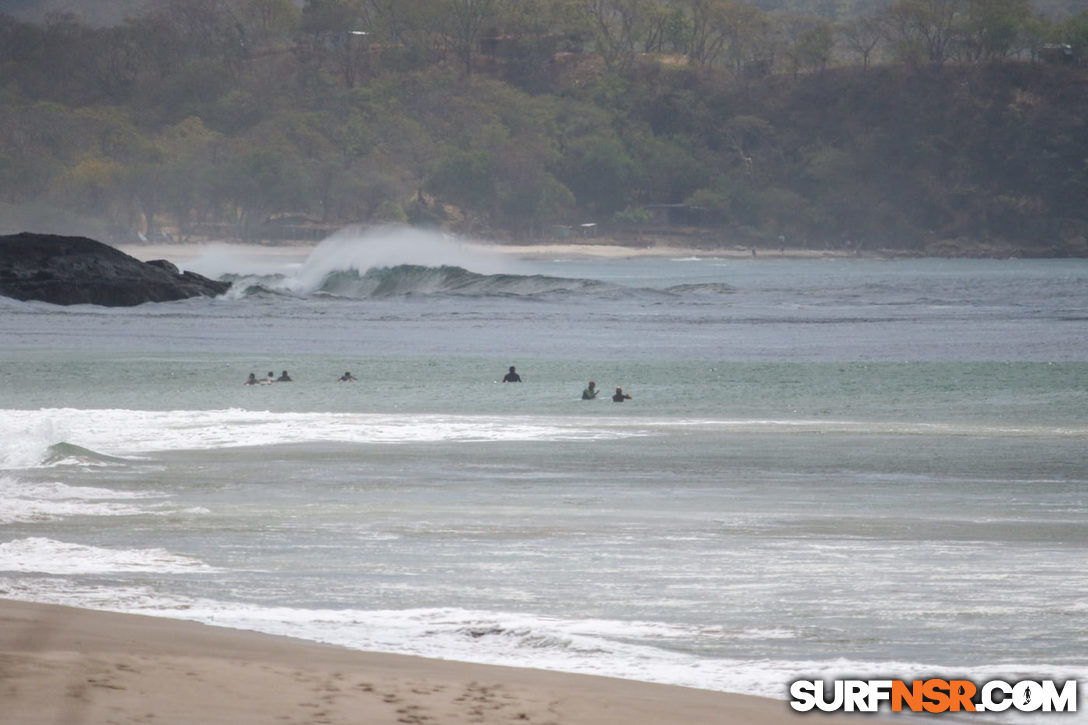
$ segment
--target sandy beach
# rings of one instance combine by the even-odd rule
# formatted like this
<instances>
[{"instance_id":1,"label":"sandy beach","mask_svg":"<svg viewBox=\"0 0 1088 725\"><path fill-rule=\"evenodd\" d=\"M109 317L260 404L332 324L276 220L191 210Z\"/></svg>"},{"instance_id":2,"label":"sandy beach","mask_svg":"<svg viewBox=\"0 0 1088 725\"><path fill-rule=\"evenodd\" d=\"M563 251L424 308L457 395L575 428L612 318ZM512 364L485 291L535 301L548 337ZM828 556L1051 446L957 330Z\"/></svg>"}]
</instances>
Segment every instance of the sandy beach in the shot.
<instances>
[{"instance_id":1,"label":"sandy beach","mask_svg":"<svg viewBox=\"0 0 1088 725\"><path fill-rule=\"evenodd\" d=\"M546 242L527 244L505 244L462 241L461 247L469 251L486 254L499 254L508 257L531 260L572 259L692 258L751 259L808 259L853 257L858 255L840 250L816 250L800 248L789 248L754 251L748 246L701 248L663 244L648 244L641 246L629 246L602 240L576 243ZM166 259L183 265L210 252L214 254L232 250L241 254L255 255L271 262L302 264L317 245L312 243L270 244L249 244L210 241L189 243L122 245L117 248L140 260Z\"/></svg>"},{"instance_id":2,"label":"sandy beach","mask_svg":"<svg viewBox=\"0 0 1088 725\"><path fill-rule=\"evenodd\" d=\"M0 723L7 725L129 723L212 724L321 723L361 725L417 723L528 723L560 725L640 724L704 725L708 723L767 724L801 720L783 701L623 680L523 669L496 667L356 651L302 641L175 620L0 600ZM847 722L847 718L820 718L823 725Z\"/></svg>"},{"instance_id":3,"label":"sandy beach","mask_svg":"<svg viewBox=\"0 0 1088 725\"><path fill-rule=\"evenodd\" d=\"M493 251L526 259L584 258L614 259L637 258L664 258L765 259L790 258L795 259L840 258L858 256L853 253L840 250L816 250L801 248L759 249L741 245L705 248L656 243L634 246L613 243L604 240L599 242L569 243L543 243L520 245L477 245L479 249Z\"/></svg>"}]
</instances>

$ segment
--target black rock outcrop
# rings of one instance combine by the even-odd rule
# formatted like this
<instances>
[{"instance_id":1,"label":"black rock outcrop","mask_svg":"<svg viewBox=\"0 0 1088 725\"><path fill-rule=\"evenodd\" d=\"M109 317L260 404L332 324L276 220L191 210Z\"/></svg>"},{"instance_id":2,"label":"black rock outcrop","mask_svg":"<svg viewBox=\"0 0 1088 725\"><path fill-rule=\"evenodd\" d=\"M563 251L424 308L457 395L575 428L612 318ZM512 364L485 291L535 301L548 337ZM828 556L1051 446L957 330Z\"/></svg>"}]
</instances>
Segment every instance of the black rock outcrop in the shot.
<instances>
[{"instance_id":1,"label":"black rock outcrop","mask_svg":"<svg viewBox=\"0 0 1088 725\"><path fill-rule=\"evenodd\" d=\"M22 300L38 300L61 305L92 304L115 307L137 305L146 302L164 302L199 296L213 296L224 293L231 285L190 272L181 272L172 264L164 260L143 262L103 243L88 238L25 233L0 236L0 295Z\"/></svg>"}]
</instances>

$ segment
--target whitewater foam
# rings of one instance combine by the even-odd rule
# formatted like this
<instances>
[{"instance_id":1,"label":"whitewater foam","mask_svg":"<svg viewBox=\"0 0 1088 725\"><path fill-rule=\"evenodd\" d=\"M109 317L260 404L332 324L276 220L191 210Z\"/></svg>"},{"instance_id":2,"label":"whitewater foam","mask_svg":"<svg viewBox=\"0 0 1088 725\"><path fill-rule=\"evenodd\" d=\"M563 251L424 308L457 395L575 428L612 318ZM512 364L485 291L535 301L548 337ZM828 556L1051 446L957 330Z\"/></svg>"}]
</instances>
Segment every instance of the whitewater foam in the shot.
<instances>
[{"instance_id":1,"label":"whitewater foam","mask_svg":"<svg viewBox=\"0 0 1088 725\"><path fill-rule=\"evenodd\" d=\"M544 419L529 417L355 414L345 413L290 413L234 409L153 411L118 409L84 410L62 409L9 410L0 424L0 436L29 428L44 431L29 442L20 442L12 452L0 447L0 459L7 468L34 467L54 461L52 436L63 434L69 442L63 449L107 451L96 455L114 461L116 456L171 450L194 450L309 442L392 443L459 441L597 440L644 435L644 431L618 426L610 428L590 420Z\"/></svg>"},{"instance_id":2,"label":"whitewater foam","mask_svg":"<svg viewBox=\"0 0 1088 725\"><path fill-rule=\"evenodd\" d=\"M708 431L794 434L798 432L874 435L1033 437L1085 437L1088 431L1085 427L943 425L891 421L886 423L792 419L740 420L707 419L613 418L421 414L412 415L361 413L297 413L232 409L155 411L122 409L77 410L76 409L8 410L0 424L0 468L13 469L74 464L99 466L130 462L154 451L197 450L313 442L398 444L403 443L516 441L589 441L651 436L680 427Z\"/></svg>"},{"instance_id":3,"label":"whitewater foam","mask_svg":"<svg viewBox=\"0 0 1088 725\"><path fill-rule=\"evenodd\" d=\"M496 296L532 297L557 293L577 293L589 291L613 292L615 288L595 281L563 278L539 275L483 274L470 271L462 267L445 265L437 267L414 265L398 265L393 267L375 267L360 275L355 269L330 272L312 293L355 298L384 298L415 295L442 295L475 297ZM247 288L250 294L253 289L262 290L267 288L259 286Z\"/></svg>"},{"instance_id":4,"label":"whitewater foam","mask_svg":"<svg viewBox=\"0 0 1088 725\"><path fill-rule=\"evenodd\" d=\"M211 573L218 570L198 560L159 549L117 550L64 542L42 537L30 537L0 543L0 571L41 573L53 575L70 575L145 572L167 574L194 573Z\"/></svg>"},{"instance_id":5,"label":"whitewater foam","mask_svg":"<svg viewBox=\"0 0 1088 725\"><path fill-rule=\"evenodd\" d=\"M135 500L161 499L162 495L152 492L129 492L93 487L73 486L58 482L26 482L10 476L0 476L0 524L9 523L51 521L73 516L132 516L153 512L150 507L131 503Z\"/></svg>"},{"instance_id":6,"label":"whitewater foam","mask_svg":"<svg viewBox=\"0 0 1088 725\"><path fill-rule=\"evenodd\" d=\"M546 616L454 608L425 608L396 610L308 609L289 607L260 607L225 601L163 597L139 586L113 591L110 599L97 598L95 593L53 579L34 582L0 578L0 593L15 598L182 619L212 625L292 637L365 651L414 655L437 659L532 668L628 679L785 699L789 682L801 678L879 678L925 679L938 673L979 681L991 679L1064 678L1088 673L1071 673L1067 667L1042 665L1026 667L1011 663L969 668L907 661L805 660L710 658L673 648L669 641L692 635L683 625L611 620L569 620ZM718 635L740 641L763 632L731 632ZM1016 722L1035 722L1028 716L1011 719Z\"/></svg>"},{"instance_id":7,"label":"whitewater foam","mask_svg":"<svg viewBox=\"0 0 1088 725\"><path fill-rule=\"evenodd\" d=\"M516 271L516 263L498 254L489 254L477 247L469 247L461 240L450 235L417 229L390 226L362 231L350 228L340 231L320 243L301 266L287 281L288 289L300 294L307 294L321 289L327 278L336 273L352 270L361 275L372 269L410 265L429 267L459 267L486 274L493 274Z\"/></svg>"}]
</instances>

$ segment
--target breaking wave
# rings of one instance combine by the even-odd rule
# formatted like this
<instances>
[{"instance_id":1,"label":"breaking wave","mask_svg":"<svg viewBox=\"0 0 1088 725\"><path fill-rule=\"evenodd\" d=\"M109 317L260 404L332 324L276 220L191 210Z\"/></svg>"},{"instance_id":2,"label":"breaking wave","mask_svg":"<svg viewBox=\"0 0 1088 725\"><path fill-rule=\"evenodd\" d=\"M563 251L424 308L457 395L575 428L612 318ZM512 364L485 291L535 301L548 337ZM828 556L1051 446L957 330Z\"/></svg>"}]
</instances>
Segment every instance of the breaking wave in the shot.
<instances>
[{"instance_id":1,"label":"breaking wave","mask_svg":"<svg viewBox=\"0 0 1088 725\"><path fill-rule=\"evenodd\" d=\"M90 465L105 465L113 463L128 463L126 459L109 455L66 442L61 442L48 447L43 465L77 464Z\"/></svg>"},{"instance_id":2,"label":"breaking wave","mask_svg":"<svg viewBox=\"0 0 1088 725\"><path fill-rule=\"evenodd\" d=\"M510 297L534 297L551 295L636 296L700 296L724 294L733 290L722 284L679 285L668 289L633 289L597 280L519 273L525 270L518 261L447 235L417 229L381 228L363 232L344 230L320 243L301 264L277 268L259 264L245 271L219 269L218 277L233 284L226 296L234 299L329 296L357 299L417 296ZM211 263L245 265L244 258L220 254L197 265L205 273L211 272Z\"/></svg>"},{"instance_id":3,"label":"breaking wave","mask_svg":"<svg viewBox=\"0 0 1088 725\"><path fill-rule=\"evenodd\" d=\"M399 265L394 267L372 268L361 274L354 270L341 270L330 273L321 283L316 292L349 297L389 297L415 295L511 296L528 296L569 292L602 291L613 287L604 283L591 280L569 279L539 275L481 274L456 266L431 267L414 265Z\"/></svg>"},{"instance_id":4,"label":"breaking wave","mask_svg":"<svg viewBox=\"0 0 1088 725\"><path fill-rule=\"evenodd\" d=\"M228 296L235 299L254 298L327 296L353 298L382 298L437 295L478 297L493 296L527 297L551 294L597 292L613 292L622 288L592 280L570 279L540 275L480 274L455 266L428 267L413 265L401 265L393 267L372 268L362 273L354 269L332 270L312 288L300 288L292 278L282 275L244 276L228 275L223 278L233 284Z\"/></svg>"},{"instance_id":5,"label":"breaking wave","mask_svg":"<svg viewBox=\"0 0 1088 725\"><path fill-rule=\"evenodd\" d=\"M388 227L362 232L346 229L321 242L301 264L274 266L250 259L236 252L229 254L217 249L191 266L233 284L226 296L233 299L327 296L354 298L380 298L422 295L497 296L529 296L554 293L608 290L617 288L594 280L565 279L540 275L520 274L521 266L517 261L478 246L472 246L455 237L425 230Z\"/></svg>"},{"instance_id":6,"label":"breaking wave","mask_svg":"<svg viewBox=\"0 0 1088 725\"><path fill-rule=\"evenodd\" d=\"M282 274L258 275L249 275L227 274L221 276L220 280L231 283L231 287L225 296L232 299L259 298L300 297L288 288L288 277Z\"/></svg>"},{"instance_id":7,"label":"breaking wave","mask_svg":"<svg viewBox=\"0 0 1088 725\"><path fill-rule=\"evenodd\" d=\"M229 275L223 278L233 283L230 297L237 298L329 296L352 298L383 298L433 295L479 297L495 296L530 297L550 295L641 296L714 296L732 293L733 289L723 284L681 285L662 290L634 289L591 279L567 278L544 275L482 274L456 266L397 265L393 267L372 268L361 273L355 269L337 269L331 271L311 288L301 288L295 279L284 275L242 276Z\"/></svg>"}]
</instances>

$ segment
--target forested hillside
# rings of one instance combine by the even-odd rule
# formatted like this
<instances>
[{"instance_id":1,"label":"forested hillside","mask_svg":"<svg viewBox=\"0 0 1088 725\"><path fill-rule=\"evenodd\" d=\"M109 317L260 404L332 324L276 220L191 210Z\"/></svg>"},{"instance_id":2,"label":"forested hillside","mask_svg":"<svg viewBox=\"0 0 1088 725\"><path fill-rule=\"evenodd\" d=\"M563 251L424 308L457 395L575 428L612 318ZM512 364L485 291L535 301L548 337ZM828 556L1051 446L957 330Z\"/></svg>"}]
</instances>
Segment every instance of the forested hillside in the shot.
<instances>
[{"instance_id":1,"label":"forested hillside","mask_svg":"<svg viewBox=\"0 0 1088 725\"><path fill-rule=\"evenodd\" d=\"M21 20L33 22L43 22L51 15L68 13L75 16L85 24L96 26L115 25L127 18L147 11L155 0L1 0L0 12L5 12ZM783 12L823 17L834 21L869 15L891 4L894 0L752 0L749 4L767 12ZM1083 0L1029 0L1030 9L1049 20L1064 20L1083 11ZM297 7L304 7L307 0L290 0Z\"/></svg>"},{"instance_id":2,"label":"forested hillside","mask_svg":"<svg viewBox=\"0 0 1088 725\"><path fill-rule=\"evenodd\" d=\"M114 242L165 231L177 238L276 238L313 236L349 223L407 222L508 240L547 237L590 223L611 234L698 233L701 243L774 245L964 253L970 248L1037 254L1088 254L1088 10L1073 15L1051 2L1046 15L1024 0L804 0L746 3L723 0L554 0L528 4L507 0L194 0L162 0L112 25L94 25L68 14L33 23L0 14L0 233L30 230L88 235Z\"/></svg>"}]
</instances>

